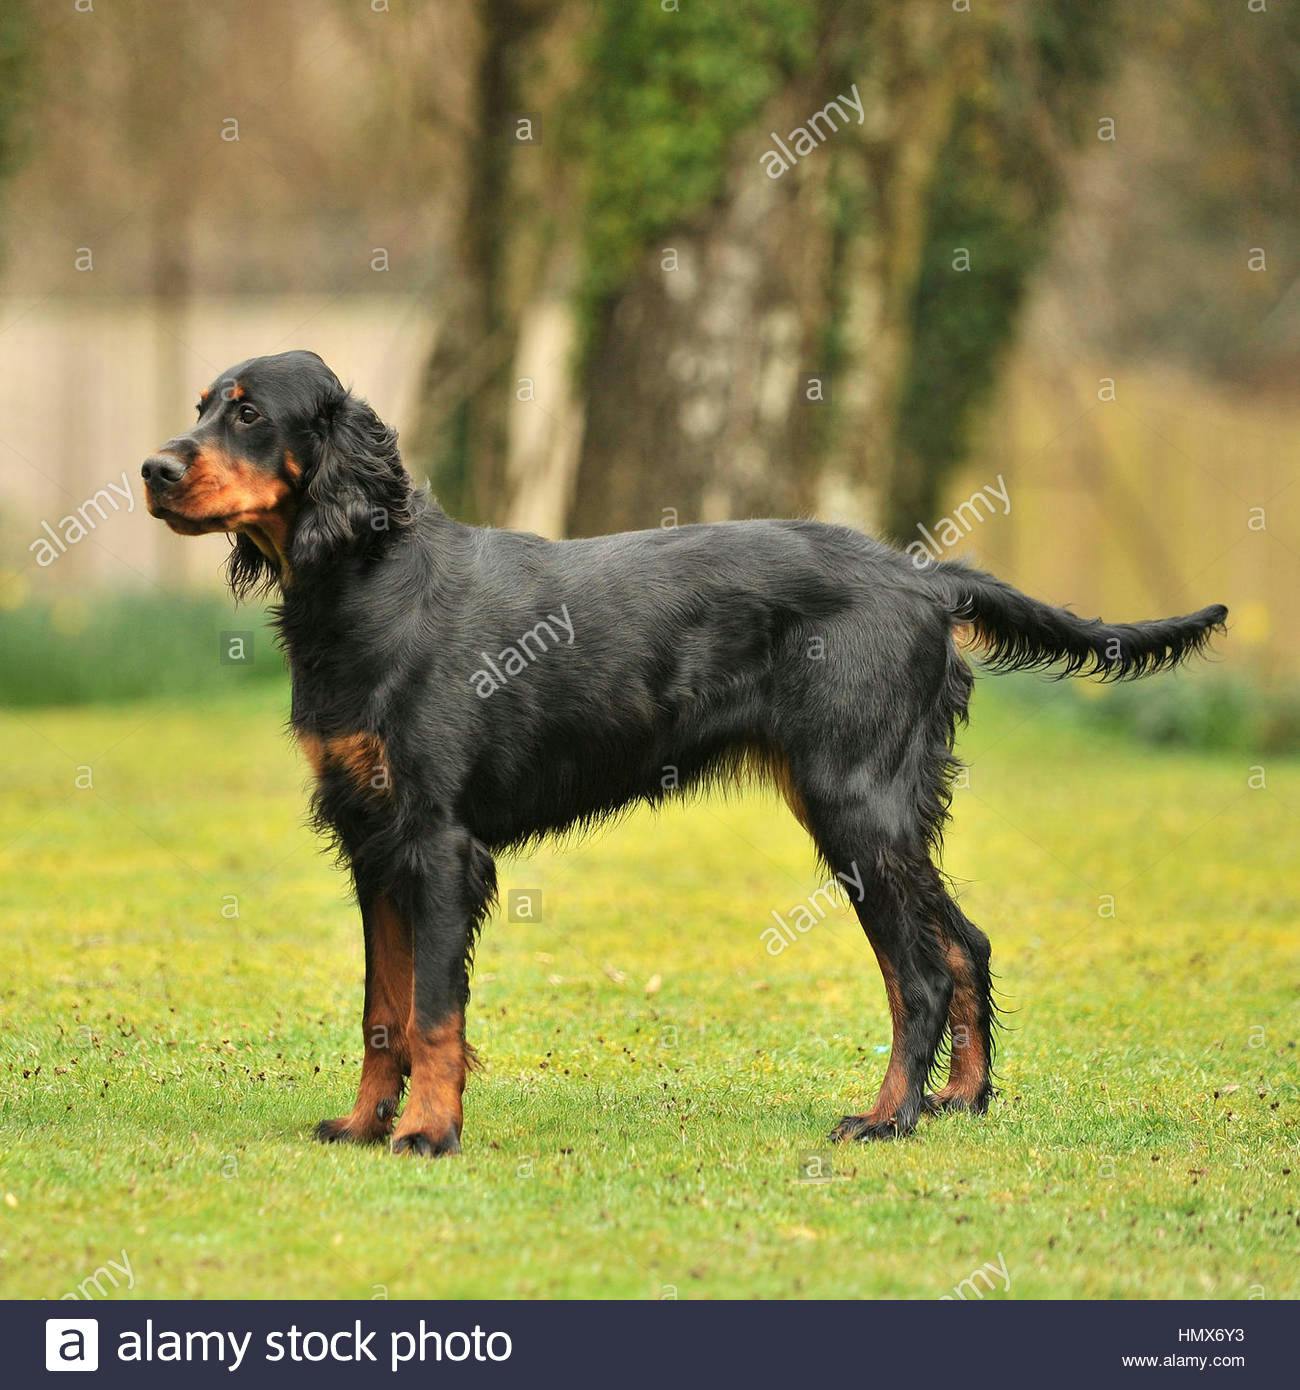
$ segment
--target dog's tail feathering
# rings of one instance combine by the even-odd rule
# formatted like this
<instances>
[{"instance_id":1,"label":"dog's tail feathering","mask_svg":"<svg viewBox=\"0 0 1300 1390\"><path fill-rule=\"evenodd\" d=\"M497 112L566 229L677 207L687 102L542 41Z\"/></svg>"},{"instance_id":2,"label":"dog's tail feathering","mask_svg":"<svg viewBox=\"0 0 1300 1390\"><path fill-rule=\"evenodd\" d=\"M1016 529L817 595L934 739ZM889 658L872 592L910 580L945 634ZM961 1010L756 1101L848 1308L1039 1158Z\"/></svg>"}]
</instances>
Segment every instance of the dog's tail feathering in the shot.
<instances>
[{"instance_id":1,"label":"dog's tail feathering","mask_svg":"<svg viewBox=\"0 0 1300 1390\"><path fill-rule=\"evenodd\" d=\"M1135 623L1107 624L1098 619L1089 620L1031 598L991 575L954 561L936 563L921 572L924 579L939 591L956 624L970 623L982 647L981 660L993 670L1032 670L1056 667L1061 675L1093 676L1105 681L1131 679L1176 666L1186 658L1203 651L1215 633L1223 633L1228 609L1216 604L1186 616Z\"/></svg>"}]
</instances>

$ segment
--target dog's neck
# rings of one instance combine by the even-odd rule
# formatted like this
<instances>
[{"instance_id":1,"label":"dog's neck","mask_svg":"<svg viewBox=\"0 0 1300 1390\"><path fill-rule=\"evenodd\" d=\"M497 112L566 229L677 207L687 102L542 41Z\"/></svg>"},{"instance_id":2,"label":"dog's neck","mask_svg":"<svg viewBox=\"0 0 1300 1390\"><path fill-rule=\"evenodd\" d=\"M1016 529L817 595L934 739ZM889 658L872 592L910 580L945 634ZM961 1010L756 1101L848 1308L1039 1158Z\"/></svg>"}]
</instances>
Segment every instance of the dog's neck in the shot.
<instances>
[{"instance_id":1,"label":"dog's neck","mask_svg":"<svg viewBox=\"0 0 1300 1390\"><path fill-rule=\"evenodd\" d=\"M418 509L408 525L384 533L382 547L364 552L341 550L323 565L290 565L286 558L278 572L282 600L276 611L276 620L295 681L339 667L349 669L357 662L375 668L377 680L398 656L398 652L377 650L372 601L411 614L444 612L454 606L456 593L464 585L464 557L475 531L451 519L426 495L421 495Z\"/></svg>"},{"instance_id":2,"label":"dog's neck","mask_svg":"<svg viewBox=\"0 0 1300 1390\"><path fill-rule=\"evenodd\" d=\"M243 532L266 558L273 568L275 581L283 591L290 586L292 575L288 554L290 531L288 526L273 524L263 527L246 527Z\"/></svg>"}]
</instances>

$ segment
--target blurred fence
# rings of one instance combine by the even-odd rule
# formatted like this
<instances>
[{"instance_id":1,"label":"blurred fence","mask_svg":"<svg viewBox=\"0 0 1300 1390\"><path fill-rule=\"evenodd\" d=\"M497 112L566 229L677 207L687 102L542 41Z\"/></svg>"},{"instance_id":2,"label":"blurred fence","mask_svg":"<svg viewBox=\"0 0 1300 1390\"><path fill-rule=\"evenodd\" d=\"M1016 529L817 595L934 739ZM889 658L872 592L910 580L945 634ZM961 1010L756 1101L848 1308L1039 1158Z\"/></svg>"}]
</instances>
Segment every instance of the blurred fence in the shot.
<instances>
[{"instance_id":1,"label":"blurred fence","mask_svg":"<svg viewBox=\"0 0 1300 1390\"><path fill-rule=\"evenodd\" d=\"M0 567L5 574L0 603L15 608L27 599L82 588L217 583L228 542L219 536L194 540L174 536L145 513L138 470L145 455L192 422L198 392L225 368L247 357L304 346L317 351L400 429L409 421L417 381L429 348L431 315L423 294L199 298L172 307L137 298L7 300L0 331Z\"/></svg>"}]
</instances>

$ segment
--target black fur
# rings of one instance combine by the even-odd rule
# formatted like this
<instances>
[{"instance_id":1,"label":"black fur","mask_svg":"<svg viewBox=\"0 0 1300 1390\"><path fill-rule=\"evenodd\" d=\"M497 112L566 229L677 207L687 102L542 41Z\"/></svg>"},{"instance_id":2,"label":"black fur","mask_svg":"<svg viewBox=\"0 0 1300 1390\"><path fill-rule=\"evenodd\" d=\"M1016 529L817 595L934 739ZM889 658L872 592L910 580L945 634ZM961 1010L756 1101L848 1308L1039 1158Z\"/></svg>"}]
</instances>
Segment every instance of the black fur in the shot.
<instances>
[{"instance_id":1,"label":"black fur","mask_svg":"<svg viewBox=\"0 0 1300 1390\"><path fill-rule=\"evenodd\" d=\"M1118 680L1166 667L1201 649L1227 613L1217 606L1185 618L1116 626L1084 621L957 563L917 568L907 556L851 529L801 520L686 526L562 542L456 523L409 483L393 433L312 354L296 353L244 363L227 375L264 418L235 426L226 407L206 410L193 437L167 446L174 453L212 445L286 479L287 546L278 555L255 525L237 537L229 578L241 596L270 581L284 588L277 619L293 678L292 727L309 748L336 748L363 734L382 750L388 784L376 793L340 758L322 765L315 810L350 865L364 911L384 898L395 905L414 952L412 1027L432 1027L465 1007L475 934L494 897L493 853L755 769L775 774L828 865L864 885L855 907L887 978L895 1027L894 1058L876 1109L841 1122L836 1137L886 1137L909 1132L925 1109L986 1107L994 1024L987 937L961 913L935 863L947 811L955 727L966 715L972 675L953 642L955 627L970 623L995 669L1057 668ZM953 1043L954 1084L934 1098L925 1089L947 1035ZM450 1131L402 1141L417 1152L450 1150Z\"/></svg>"},{"instance_id":2,"label":"black fur","mask_svg":"<svg viewBox=\"0 0 1300 1390\"><path fill-rule=\"evenodd\" d=\"M1188 616L1131 624L1106 624L1097 619L1086 620L1026 596L999 579L956 562L942 562L923 571L949 600L955 619L971 622L984 643L983 663L993 670L1026 670L1057 666L1059 676L1086 675L1109 681L1134 678L1170 668L1204 649L1215 632L1222 632L1228 609L1215 604Z\"/></svg>"}]
</instances>

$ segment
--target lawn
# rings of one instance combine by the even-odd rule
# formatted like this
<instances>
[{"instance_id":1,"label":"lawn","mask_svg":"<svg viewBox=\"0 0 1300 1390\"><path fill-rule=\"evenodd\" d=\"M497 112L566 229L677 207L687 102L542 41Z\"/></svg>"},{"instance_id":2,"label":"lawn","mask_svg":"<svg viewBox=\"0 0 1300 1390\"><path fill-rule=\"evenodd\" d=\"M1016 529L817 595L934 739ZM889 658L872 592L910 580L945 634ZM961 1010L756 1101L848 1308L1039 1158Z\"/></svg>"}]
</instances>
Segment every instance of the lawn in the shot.
<instances>
[{"instance_id":1,"label":"lawn","mask_svg":"<svg viewBox=\"0 0 1300 1390\"><path fill-rule=\"evenodd\" d=\"M905 1142L827 1149L829 1125L874 1098L889 1040L881 978L855 920L843 905L774 957L761 934L821 883L803 834L779 802L758 795L633 816L589 841L502 865L503 899L539 908L536 921L493 918L482 940L469 1032L487 1065L469 1087L464 1156L436 1163L311 1142L314 1121L349 1108L360 1059L361 933L342 878L303 827L305 767L282 733L288 693L279 685L198 701L0 714L5 749L0 827L6 968L0 981L0 1294L21 1298L104 1297L926 1297L1297 1297L1297 817L1300 765L1271 759L1255 789L1248 756L1163 753L1074 727L1054 709L1049 685L1036 712L1006 701L984 680L962 746L971 773L956 795L947 859L969 914L991 934L1008 1023L998 1060L1002 1094L985 1120L941 1116Z\"/></svg>"}]
</instances>

